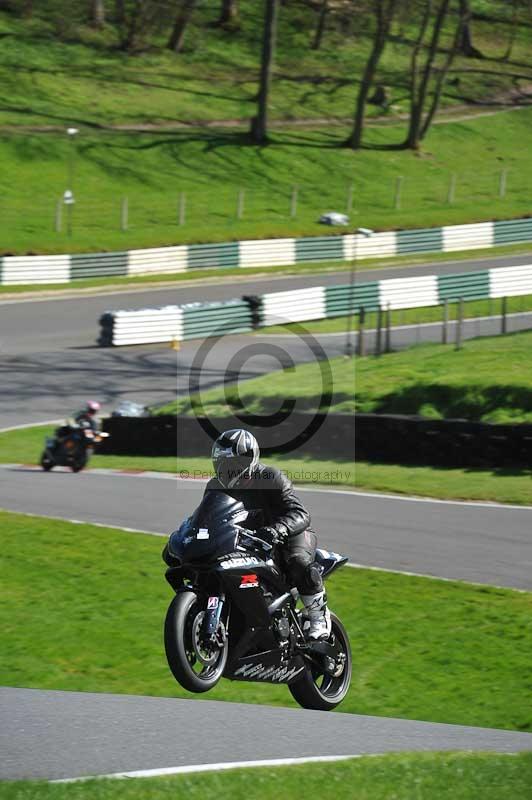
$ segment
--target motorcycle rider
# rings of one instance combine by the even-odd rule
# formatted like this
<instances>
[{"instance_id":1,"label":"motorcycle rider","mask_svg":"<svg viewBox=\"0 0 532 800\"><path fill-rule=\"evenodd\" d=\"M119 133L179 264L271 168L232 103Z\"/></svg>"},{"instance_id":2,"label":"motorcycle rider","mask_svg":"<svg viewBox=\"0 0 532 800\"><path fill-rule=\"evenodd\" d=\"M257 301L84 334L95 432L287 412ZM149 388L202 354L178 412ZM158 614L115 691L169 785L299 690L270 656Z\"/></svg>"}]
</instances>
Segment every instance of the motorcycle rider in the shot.
<instances>
[{"instance_id":1,"label":"motorcycle rider","mask_svg":"<svg viewBox=\"0 0 532 800\"><path fill-rule=\"evenodd\" d=\"M260 450L257 440L250 432L243 429L232 429L221 434L212 447L212 457L215 475L208 483L205 492L223 491L243 503L248 513L245 525L256 532L257 536L271 544L279 544L285 570L290 581L298 590L310 623L307 635L312 640L328 638L331 631L331 623L320 569L315 560L317 541L316 534L310 530L310 515L294 492L292 483L280 469L259 463Z\"/></svg>"},{"instance_id":2,"label":"motorcycle rider","mask_svg":"<svg viewBox=\"0 0 532 800\"><path fill-rule=\"evenodd\" d=\"M97 418L97 414L100 410L101 407L99 402L95 401L89 400L83 409L82 409L74 415L74 420L77 425L82 425L83 423L87 423L95 434L99 429L99 422Z\"/></svg>"}]
</instances>

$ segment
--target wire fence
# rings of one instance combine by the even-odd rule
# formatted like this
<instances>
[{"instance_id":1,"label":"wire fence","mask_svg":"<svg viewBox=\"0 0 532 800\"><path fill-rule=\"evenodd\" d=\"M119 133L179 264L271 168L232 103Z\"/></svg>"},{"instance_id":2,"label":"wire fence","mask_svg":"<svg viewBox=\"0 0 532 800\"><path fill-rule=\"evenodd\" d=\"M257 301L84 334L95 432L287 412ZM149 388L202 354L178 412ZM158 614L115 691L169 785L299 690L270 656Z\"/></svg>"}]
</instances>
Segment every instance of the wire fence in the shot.
<instances>
[{"instance_id":1,"label":"wire fence","mask_svg":"<svg viewBox=\"0 0 532 800\"><path fill-rule=\"evenodd\" d=\"M523 214L530 210L528 164L483 172L441 172L429 174L424 178L397 175L372 181L365 179L340 179L335 176L321 186L301 182L263 187L250 185L230 186L195 184L161 194L134 190L108 192L100 197L85 192L81 183L75 190L75 203L65 203L63 195L36 195L29 200L4 194L0 199L0 235L3 247L7 247L15 234L33 239L43 235L49 242L63 237L98 236L102 234L119 234L124 247L132 245L136 234L149 231L183 241L235 235L269 227L300 235L306 231L315 235L326 228L315 225L323 212L334 211L348 215L352 224L373 224L377 227L422 227L440 224L446 219L450 223Z\"/></svg>"}]
</instances>

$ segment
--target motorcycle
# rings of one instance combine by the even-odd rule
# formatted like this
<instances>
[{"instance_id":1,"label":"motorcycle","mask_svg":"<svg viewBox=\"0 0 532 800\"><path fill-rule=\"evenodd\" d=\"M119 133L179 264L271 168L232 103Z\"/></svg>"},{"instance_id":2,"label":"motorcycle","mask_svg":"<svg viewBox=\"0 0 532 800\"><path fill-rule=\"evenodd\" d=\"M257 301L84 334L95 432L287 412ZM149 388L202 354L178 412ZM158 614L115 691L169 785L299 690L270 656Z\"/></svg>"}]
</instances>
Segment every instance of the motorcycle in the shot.
<instances>
[{"instance_id":1,"label":"motorcycle","mask_svg":"<svg viewBox=\"0 0 532 800\"><path fill-rule=\"evenodd\" d=\"M297 702L306 709L331 710L343 700L350 686L352 661L349 640L344 626L335 614L331 614L332 631L328 640L308 641L304 633L309 622L303 611L297 609L298 592L288 584L279 566L276 548L256 536L242 525L248 515L242 503L219 491L207 494L192 516L171 534L163 552L163 557L168 566L165 577L175 593L167 612L164 628L164 639L167 661L176 680L183 688L196 693L208 692L224 677L233 680L285 684ZM324 579L349 559L338 554L317 549L316 558Z\"/></svg>"},{"instance_id":2,"label":"motorcycle","mask_svg":"<svg viewBox=\"0 0 532 800\"><path fill-rule=\"evenodd\" d=\"M69 466L73 472L80 472L87 464L90 456L96 446L110 435L104 432L94 432L88 423L81 422L80 424L68 424L58 429L53 437L47 437L44 450L41 456L40 464L44 471L49 471L56 466Z\"/></svg>"}]
</instances>

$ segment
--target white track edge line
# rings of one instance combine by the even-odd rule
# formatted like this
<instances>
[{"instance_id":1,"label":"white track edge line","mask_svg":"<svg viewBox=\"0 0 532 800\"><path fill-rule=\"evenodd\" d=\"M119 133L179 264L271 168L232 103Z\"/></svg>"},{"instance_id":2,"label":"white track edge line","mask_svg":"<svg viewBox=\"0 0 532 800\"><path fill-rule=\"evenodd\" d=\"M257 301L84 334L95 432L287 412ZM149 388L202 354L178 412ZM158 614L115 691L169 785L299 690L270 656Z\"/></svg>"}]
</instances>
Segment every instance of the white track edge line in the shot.
<instances>
[{"instance_id":1,"label":"white track edge line","mask_svg":"<svg viewBox=\"0 0 532 800\"><path fill-rule=\"evenodd\" d=\"M69 783L100 779L110 779L141 778L206 772L247 768L288 766L300 764L314 763L335 762L358 758L362 758L364 754L355 754L351 755L301 757L258 760L191 765L121 772L91 776L83 776L71 778L50 780L49 783ZM374 757L374 754L366 754L370 757Z\"/></svg>"},{"instance_id":2,"label":"white track edge line","mask_svg":"<svg viewBox=\"0 0 532 800\"><path fill-rule=\"evenodd\" d=\"M517 587L471 581L463 579L446 577L430 574L394 569L348 561L344 566L353 569L364 569L377 572L423 578L431 580L463 584L463 585L499 589L527 594L531 594L532 590L523 589ZM0 511L19 514L25 516L35 518L43 517L48 519L80 525L90 525L101 528L110 529L122 532L154 536L161 538L167 538L170 534L109 524L49 515L18 511L0 507Z\"/></svg>"}]
</instances>

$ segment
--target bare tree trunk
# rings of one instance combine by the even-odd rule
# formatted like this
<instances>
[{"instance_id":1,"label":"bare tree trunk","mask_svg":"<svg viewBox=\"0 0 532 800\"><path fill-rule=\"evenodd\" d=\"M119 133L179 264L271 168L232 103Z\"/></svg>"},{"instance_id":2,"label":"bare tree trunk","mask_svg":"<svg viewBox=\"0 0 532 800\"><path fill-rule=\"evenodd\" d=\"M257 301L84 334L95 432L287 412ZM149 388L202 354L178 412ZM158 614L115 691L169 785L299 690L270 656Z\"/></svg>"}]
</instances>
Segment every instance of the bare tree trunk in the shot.
<instances>
[{"instance_id":1,"label":"bare tree trunk","mask_svg":"<svg viewBox=\"0 0 532 800\"><path fill-rule=\"evenodd\" d=\"M255 142L262 144L267 141L268 117L268 105L271 82L272 71L275 55L279 0L265 0L265 13L262 54L257 116L252 120L251 135Z\"/></svg>"},{"instance_id":2,"label":"bare tree trunk","mask_svg":"<svg viewBox=\"0 0 532 800\"><path fill-rule=\"evenodd\" d=\"M509 39L506 51L502 57L501 61L507 61L510 59L513 48L515 42L517 31L517 20L518 16L517 11L517 0L513 0L512 5L512 25Z\"/></svg>"},{"instance_id":3,"label":"bare tree trunk","mask_svg":"<svg viewBox=\"0 0 532 800\"><path fill-rule=\"evenodd\" d=\"M90 21L92 26L99 29L103 28L105 23L105 11L104 0L91 0L91 10Z\"/></svg>"},{"instance_id":4,"label":"bare tree trunk","mask_svg":"<svg viewBox=\"0 0 532 800\"><path fill-rule=\"evenodd\" d=\"M320 49L322 42L326 24L326 19L329 11L328 0L322 0L322 4L319 12L318 21L313 42L310 49L316 50Z\"/></svg>"},{"instance_id":5,"label":"bare tree trunk","mask_svg":"<svg viewBox=\"0 0 532 800\"><path fill-rule=\"evenodd\" d=\"M459 51L462 39L464 27L468 24L471 13L467 5L460 3L459 17L453 42L448 52L446 59L439 72L435 84L433 92L432 102L420 131L420 139L424 138L429 129L440 102L441 94L446 76L454 58Z\"/></svg>"},{"instance_id":6,"label":"bare tree trunk","mask_svg":"<svg viewBox=\"0 0 532 800\"><path fill-rule=\"evenodd\" d=\"M372 48L362 76L356 105L354 126L351 134L347 141L346 145L354 149L360 148L362 141L365 108L369 91L373 83L380 59L388 38L391 25L398 0L376 0L375 6L376 22L376 29Z\"/></svg>"},{"instance_id":7,"label":"bare tree trunk","mask_svg":"<svg viewBox=\"0 0 532 800\"><path fill-rule=\"evenodd\" d=\"M418 36L411 53L410 74L410 107L409 128L406 140L405 145L409 142L416 140L419 128L422 109L419 104L418 97L418 60L430 19L432 8L432 0L427 0L421 21Z\"/></svg>"},{"instance_id":8,"label":"bare tree trunk","mask_svg":"<svg viewBox=\"0 0 532 800\"><path fill-rule=\"evenodd\" d=\"M467 20L465 24L463 25L458 49L461 54L467 57L474 58L483 58L483 54L473 45L470 23L472 16L470 6L470 0L460 0L460 17Z\"/></svg>"},{"instance_id":9,"label":"bare tree trunk","mask_svg":"<svg viewBox=\"0 0 532 800\"><path fill-rule=\"evenodd\" d=\"M123 24L125 21L125 0L115 0L115 12L114 10L115 21L119 24Z\"/></svg>"},{"instance_id":10,"label":"bare tree trunk","mask_svg":"<svg viewBox=\"0 0 532 800\"><path fill-rule=\"evenodd\" d=\"M410 148L418 150L421 138L422 116L428 90L429 82L437 54L440 37L445 19L448 11L450 0L442 0L437 13L427 56L418 90L411 99L411 116L408 135L405 145Z\"/></svg>"},{"instance_id":11,"label":"bare tree trunk","mask_svg":"<svg viewBox=\"0 0 532 800\"><path fill-rule=\"evenodd\" d=\"M191 18L197 2L197 0L183 0L181 7L177 15L167 46L176 53L181 52L183 46L185 33L188 24Z\"/></svg>"},{"instance_id":12,"label":"bare tree trunk","mask_svg":"<svg viewBox=\"0 0 532 800\"><path fill-rule=\"evenodd\" d=\"M223 27L225 26L238 27L239 23L239 5L238 0L222 0L220 16L216 23L217 26Z\"/></svg>"}]
</instances>

